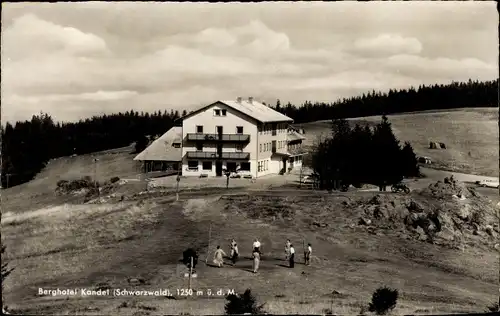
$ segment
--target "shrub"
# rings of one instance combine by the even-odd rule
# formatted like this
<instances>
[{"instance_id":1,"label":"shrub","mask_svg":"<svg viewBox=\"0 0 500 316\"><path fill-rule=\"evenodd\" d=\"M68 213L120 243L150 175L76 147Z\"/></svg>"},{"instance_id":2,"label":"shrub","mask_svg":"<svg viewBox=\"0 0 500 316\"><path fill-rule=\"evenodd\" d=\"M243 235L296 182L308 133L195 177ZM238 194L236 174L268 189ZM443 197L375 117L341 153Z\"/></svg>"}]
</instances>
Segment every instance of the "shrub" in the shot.
<instances>
[{"instance_id":1,"label":"shrub","mask_svg":"<svg viewBox=\"0 0 500 316\"><path fill-rule=\"evenodd\" d=\"M119 181L121 179L118 177L113 177L109 180L111 184L112 183L115 183Z\"/></svg>"},{"instance_id":2,"label":"shrub","mask_svg":"<svg viewBox=\"0 0 500 316\"><path fill-rule=\"evenodd\" d=\"M499 303L494 303L490 305L487 308L489 312L496 312L500 311Z\"/></svg>"},{"instance_id":3,"label":"shrub","mask_svg":"<svg viewBox=\"0 0 500 316\"><path fill-rule=\"evenodd\" d=\"M250 313L251 314L263 314L263 308L264 304L258 306L255 297L251 294L251 290L247 289L243 295L231 294L226 297L227 302L225 306L225 313L229 315Z\"/></svg>"},{"instance_id":4,"label":"shrub","mask_svg":"<svg viewBox=\"0 0 500 316\"><path fill-rule=\"evenodd\" d=\"M396 306L398 297L398 292L395 288L394 290L387 287L381 287L376 290L373 294L371 303L369 305L369 311L374 312L379 315L383 315L392 310Z\"/></svg>"}]
</instances>

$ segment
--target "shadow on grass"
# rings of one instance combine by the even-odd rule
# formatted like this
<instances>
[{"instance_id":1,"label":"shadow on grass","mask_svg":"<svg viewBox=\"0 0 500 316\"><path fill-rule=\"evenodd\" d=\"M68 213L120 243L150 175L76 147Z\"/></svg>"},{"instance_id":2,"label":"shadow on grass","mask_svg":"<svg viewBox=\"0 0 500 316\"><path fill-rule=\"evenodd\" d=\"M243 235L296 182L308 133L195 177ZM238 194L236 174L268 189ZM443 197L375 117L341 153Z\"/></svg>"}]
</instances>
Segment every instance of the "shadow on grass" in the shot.
<instances>
[{"instance_id":1,"label":"shadow on grass","mask_svg":"<svg viewBox=\"0 0 500 316\"><path fill-rule=\"evenodd\" d=\"M290 267L289 265L281 264L277 264L276 266L287 268L291 268Z\"/></svg>"}]
</instances>

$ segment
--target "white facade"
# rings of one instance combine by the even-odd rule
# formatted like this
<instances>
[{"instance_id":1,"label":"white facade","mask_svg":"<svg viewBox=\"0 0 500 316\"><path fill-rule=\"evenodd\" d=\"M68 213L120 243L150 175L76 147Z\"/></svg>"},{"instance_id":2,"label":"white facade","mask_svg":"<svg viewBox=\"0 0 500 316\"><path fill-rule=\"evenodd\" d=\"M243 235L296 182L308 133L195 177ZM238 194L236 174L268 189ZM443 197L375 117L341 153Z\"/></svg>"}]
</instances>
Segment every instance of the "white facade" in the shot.
<instances>
[{"instance_id":1,"label":"white facade","mask_svg":"<svg viewBox=\"0 0 500 316\"><path fill-rule=\"evenodd\" d=\"M277 174L283 169L287 158L287 151L288 147L287 138L288 125L292 120L273 110L260 103L250 101L246 102L247 114L241 112L222 101L220 101L187 116L182 122L182 176L198 176L205 175L209 177L223 175L222 170L237 169L241 176L249 176L256 178L270 174ZM262 111L269 117L276 112L277 121L262 122L250 115L253 105L256 112ZM264 112L262 107L266 107ZM223 141L218 140L222 137Z\"/></svg>"}]
</instances>

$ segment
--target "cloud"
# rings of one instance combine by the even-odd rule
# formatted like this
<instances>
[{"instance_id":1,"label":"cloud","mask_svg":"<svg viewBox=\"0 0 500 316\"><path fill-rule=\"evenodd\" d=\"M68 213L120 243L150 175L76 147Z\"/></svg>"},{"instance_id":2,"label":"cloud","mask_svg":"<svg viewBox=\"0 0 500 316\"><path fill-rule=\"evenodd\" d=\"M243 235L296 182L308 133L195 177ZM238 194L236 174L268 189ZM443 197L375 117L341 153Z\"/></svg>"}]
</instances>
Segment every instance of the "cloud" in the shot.
<instances>
[{"instance_id":1,"label":"cloud","mask_svg":"<svg viewBox=\"0 0 500 316\"><path fill-rule=\"evenodd\" d=\"M349 49L349 51L355 53L366 56L380 57L389 56L400 54L419 54L422 50L422 44L418 39L411 37L405 37L394 34L382 34L375 37L369 38L362 38L355 41L353 47Z\"/></svg>"},{"instance_id":2,"label":"cloud","mask_svg":"<svg viewBox=\"0 0 500 316\"><path fill-rule=\"evenodd\" d=\"M127 99L138 95L138 93L134 91L99 91L91 93L71 94L58 94L35 96L26 96L12 95L10 102L19 102L24 103L35 104L39 105L45 102L56 102L79 101L113 101Z\"/></svg>"},{"instance_id":3,"label":"cloud","mask_svg":"<svg viewBox=\"0 0 500 316\"><path fill-rule=\"evenodd\" d=\"M443 57L439 58L426 58L419 56L402 54L389 57L384 62L388 70L416 78L430 78L454 80L466 80L470 78L476 78L482 80L490 80L498 77L498 65L490 64L475 58L466 58L457 60Z\"/></svg>"},{"instance_id":4,"label":"cloud","mask_svg":"<svg viewBox=\"0 0 500 316\"><path fill-rule=\"evenodd\" d=\"M74 28L57 25L40 19L32 14L27 14L15 20L11 27L7 28L3 33L2 40L3 41L2 58L13 59L15 60L33 56L34 53L38 55L48 54L91 55L97 53L104 53L108 52L106 43L103 39L93 34L86 33Z\"/></svg>"},{"instance_id":5,"label":"cloud","mask_svg":"<svg viewBox=\"0 0 500 316\"><path fill-rule=\"evenodd\" d=\"M270 11L238 5L229 11L227 3L216 10L209 6L197 6L193 4L159 5L153 9L149 6L126 4L117 6L103 3L87 6L83 4L52 4L50 9L19 9L2 28L2 118L11 120L28 118L43 109L60 119L127 110L184 109L216 100L252 95L272 103L277 99L299 103L308 100L333 101L340 97L349 97L372 89L385 90L423 84L444 83L454 80L480 79L489 80L497 77L497 60L489 58L498 47L487 40L498 31L482 22L484 13L474 12L473 32L456 17L447 22L433 13L426 15L423 4L396 16L397 10L388 11L389 4L378 6L370 4L370 9L359 13L360 5L339 4L335 10L327 4L309 4L300 10L282 9L278 3L266 6ZM460 13L462 20L472 20L463 9ZM140 17L144 21L131 26L129 21ZM365 26L351 21L367 21ZM97 18L89 23L88 15ZM228 15L223 21L215 18ZM409 15L417 12L422 12L419 16ZM451 13L450 5L444 12ZM441 30L454 30L450 34Z\"/></svg>"}]
</instances>

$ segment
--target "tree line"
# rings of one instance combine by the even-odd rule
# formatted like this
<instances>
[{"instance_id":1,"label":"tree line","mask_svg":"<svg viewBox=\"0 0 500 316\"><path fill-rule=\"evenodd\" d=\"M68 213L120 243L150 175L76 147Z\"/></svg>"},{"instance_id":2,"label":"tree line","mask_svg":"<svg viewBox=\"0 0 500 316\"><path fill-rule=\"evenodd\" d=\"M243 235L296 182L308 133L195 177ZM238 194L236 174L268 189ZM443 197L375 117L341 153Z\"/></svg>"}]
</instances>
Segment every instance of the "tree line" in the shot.
<instances>
[{"instance_id":1,"label":"tree line","mask_svg":"<svg viewBox=\"0 0 500 316\"><path fill-rule=\"evenodd\" d=\"M1 181L3 187L16 185L31 180L45 165L50 159L75 154L80 155L129 145L133 142L137 143L137 151L148 145L144 135L158 136L164 133L174 125L174 120L188 113L185 109L182 114L177 111L146 113L131 110L124 113L97 116L76 122L55 122L49 114L43 113L33 116L31 120L17 122L13 124L8 123L1 127L1 144L2 148ZM274 108L293 119L298 123L329 119L369 116L411 111L452 108L497 106L498 80L483 82L469 80L467 83L453 83L446 85L421 86L416 89L391 90L387 93L371 92L360 96L339 100L333 103L313 103L309 101L298 107L289 103L282 107L279 100Z\"/></svg>"},{"instance_id":2,"label":"tree line","mask_svg":"<svg viewBox=\"0 0 500 316\"><path fill-rule=\"evenodd\" d=\"M75 122L55 122L49 114L43 113L34 116L28 121L19 121L14 124L7 123L1 130L2 161L1 168L1 179L2 187L9 187L29 181L40 171L50 159L65 156L86 154L98 151L128 146L138 140L142 143L145 135L157 136L163 134L173 126L176 119L187 114L185 110L181 115L178 111L162 112L158 111L153 113L132 111L122 113L98 116Z\"/></svg>"},{"instance_id":3,"label":"tree line","mask_svg":"<svg viewBox=\"0 0 500 316\"><path fill-rule=\"evenodd\" d=\"M411 145L408 141L402 146L394 134L390 123L384 114L380 123L372 129L367 125L356 124L353 129L346 119L336 119L332 121L331 136L323 140L317 145L312 154L312 168L318 176L318 184L321 189L335 190L340 189L342 185L353 185L360 188L362 184L373 184L381 187L399 182L405 177L418 177L420 173L417 158Z\"/></svg>"},{"instance_id":4,"label":"tree line","mask_svg":"<svg viewBox=\"0 0 500 316\"><path fill-rule=\"evenodd\" d=\"M498 89L499 81L497 80L481 82L469 80L468 82L453 82L449 84L421 85L417 88L402 89L398 90L392 89L387 92L379 92L373 91L354 97L340 99L333 103L315 102L307 101L299 106L294 105L289 102L283 106L280 100L272 107L278 111L294 119L295 123L302 123L339 118L349 118L398 113L431 110L474 107L498 107Z\"/></svg>"}]
</instances>

